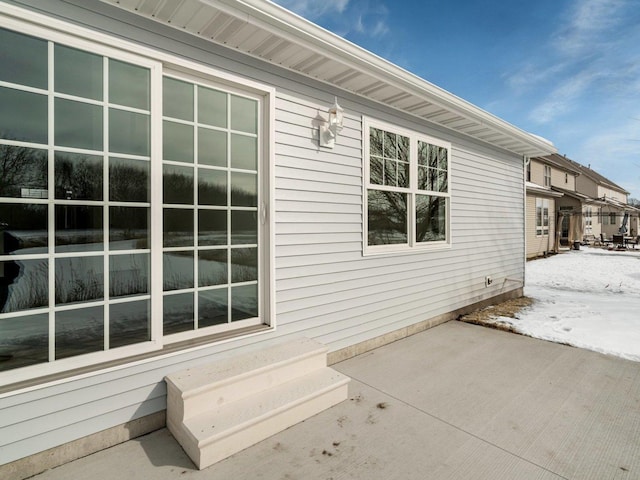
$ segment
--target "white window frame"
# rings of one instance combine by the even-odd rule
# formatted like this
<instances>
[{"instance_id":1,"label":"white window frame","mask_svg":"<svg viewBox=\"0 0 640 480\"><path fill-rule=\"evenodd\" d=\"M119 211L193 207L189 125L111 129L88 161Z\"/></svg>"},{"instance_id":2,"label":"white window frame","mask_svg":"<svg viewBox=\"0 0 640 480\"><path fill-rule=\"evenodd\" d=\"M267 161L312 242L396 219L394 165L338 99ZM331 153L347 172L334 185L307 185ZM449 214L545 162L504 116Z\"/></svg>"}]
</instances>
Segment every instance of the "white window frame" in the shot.
<instances>
[{"instance_id":1,"label":"white window frame","mask_svg":"<svg viewBox=\"0 0 640 480\"><path fill-rule=\"evenodd\" d=\"M543 180L543 184L546 188L551 186L551 167L548 165L544 165Z\"/></svg>"},{"instance_id":2,"label":"white window frame","mask_svg":"<svg viewBox=\"0 0 640 480\"><path fill-rule=\"evenodd\" d=\"M126 362L127 357L157 353L170 343L196 337L200 338L215 333L215 328L202 330L190 336L162 337L162 234L162 206L162 76L167 71L178 71L216 85L222 89L260 97L262 114L259 119L259 131L262 139L259 143L259 161L264 169L259 186L259 203L258 210L260 238L264 245L260 250L258 261L264 275L259 293L262 324L271 327L264 332L275 330L275 252L274 209L275 187L273 182L275 141L273 133L275 122L275 88L140 45L17 7L3 4L3 10L0 14L0 27L48 41L50 50L53 44L61 44L150 69L150 153L152 169L151 178L150 234L151 238L150 261L152 268L149 292L151 315L150 340L110 350L99 351L0 372L0 386L83 368L114 362ZM17 316L53 311L54 306L42 309L17 312ZM250 333L243 336L228 335L217 341L221 343L256 334ZM50 213L48 221L49 237L54 227L55 218ZM43 148L41 144L14 142L21 146ZM47 151L52 152L54 147L50 133ZM49 175L52 175L53 164L51 152L49 157ZM52 110L50 104L48 129L52 129ZM51 237L48 258L54 256ZM193 344L182 351L203 348ZM49 104L54 100L49 91ZM103 128L108 136L108 123ZM11 260L19 259L18 255L12 255ZM48 204L53 201L51 192ZM50 268L49 277L55 273ZM108 282L108 268L105 277ZM52 333L50 320L50 338Z\"/></svg>"},{"instance_id":3,"label":"white window frame","mask_svg":"<svg viewBox=\"0 0 640 480\"><path fill-rule=\"evenodd\" d=\"M536 212L535 216L536 220L536 236L540 237L549 235L550 216L549 215L549 199L537 197L536 200Z\"/></svg>"},{"instance_id":4,"label":"white window frame","mask_svg":"<svg viewBox=\"0 0 640 480\"><path fill-rule=\"evenodd\" d=\"M402 127L367 117L363 117L363 178L363 256L432 251L452 248L451 232L451 192L452 188L451 173L451 143ZM410 147L409 159L410 179L410 186L406 188L380 185L370 183L370 131L371 127L380 129L384 131L409 137ZM368 193L369 189L406 193L408 197L407 206L407 242L400 244L376 245L368 245ZM447 148L447 192L433 192L418 189L418 141L420 141ZM422 242L416 242L416 210L415 195L431 195L445 198L445 220L446 224L444 241Z\"/></svg>"}]
</instances>

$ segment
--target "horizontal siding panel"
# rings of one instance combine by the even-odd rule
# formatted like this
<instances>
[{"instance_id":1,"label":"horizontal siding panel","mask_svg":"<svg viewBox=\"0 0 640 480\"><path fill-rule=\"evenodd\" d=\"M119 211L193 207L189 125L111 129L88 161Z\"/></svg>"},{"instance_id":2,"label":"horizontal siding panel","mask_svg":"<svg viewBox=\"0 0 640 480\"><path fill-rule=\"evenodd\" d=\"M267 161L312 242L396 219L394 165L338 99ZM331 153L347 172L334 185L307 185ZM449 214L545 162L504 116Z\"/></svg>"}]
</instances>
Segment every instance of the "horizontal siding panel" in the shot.
<instances>
[{"instance_id":1,"label":"horizontal siding panel","mask_svg":"<svg viewBox=\"0 0 640 480\"><path fill-rule=\"evenodd\" d=\"M362 197L362 185L328 183L319 181L298 179L289 177L290 178L276 178L276 189L281 189L303 191L309 192L313 194L317 192L334 193L357 196ZM286 173L294 174L290 171Z\"/></svg>"},{"instance_id":2,"label":"horizontal siding panel","mask_svg":"<svg viewBox=\"0 0 640 480\"><path fill-rule=\"evenodd\" d=\"M344 213L318 213L310 216L300 212L277 212L276 217L276 223L297 223L301 222L306 223L360 223L362 218L362 214Z\"/></svg>"},{"instance_id":3,"label":"horizontal siding panel","mask_svg":"<svg viewBox=\"0 0 640 480\"><path fill-rule=\"evenodd\" d=\"M356 186L361 192L361 181L359 176L349 175L344 175L332 172L307 170L293 167L276 166L276 177L279 178L313 181L317 183L324 183L334 185L343 185Z\"/></svg>"},{"instance_id":4,"label":"horizontal siding panel","mask_svg":"<svg viewBox=\"0 0 640 480\"><path fill-rule=\"evenodd\" d=\"M457 262L418 262L408 265L398 266L392 265L381 267L352 269L337 271L320 272L315 269L306 269L306 275L301 275L302 272L285 272L289 274L278 277L277 284L280 300L294 299L317 294L333 293L356 288L368 287L378 284L387 284L406 279L425 282L425 270L429 271L430 277L443 278L450 278L449 272L460 270L469 260L461 259ZM507 266L511 268L522 268L522 260L515 258L507 263L498 256L492 257L483 257L464 273L496 271Z\"/></svg>"},{"instance_id":5,"label":"horizontal siding panel","mask_svg":"<svg viewBox=\"0 0 640 480\"><path fill-rule=\"evenodd\" d=\"M276 208L278 212L289 212L318 213L334 213L357 214L361 214L362 210L361 205L355 204L325 203L309 202L311 201L301 202L276 201Z\"/></svg>"},{"instance_id":6,"label":"horizontal siding panel","mask_svg":"<svg viewBox=\"0 0 640 480\"><path fill-rule=\"evenodd\" d=\"M279 235L298 234L307 234L324 233L328 231L335 233L357 233L361 234L362 230L361 226L351 223L279 223L276 227L276 239Z\"/></svg>"},{"instance_id":7,"label":"horizontal siding panel","mask_svg":"<svg viewBox=\"0 0 640 480\"><path fill-rule=\"evenodd\" d=\"M336 280L330 283L318 284L286 290L280 290L278 300L287 308L296 309L296 302L304 304L303 308L308 308L326 303L332 303L353 298L361 291L365 290L370 294L383 294L392 286L394 290L409 294L414 289L422 291L432 292L431 286L424 276L424 271L418 270L406 270L399 272L390 273L385 276L371 276L364 278L358 278L342 281ZM512 264L490 265L480 265L464 273L464 280L474 276L483 280L485 275L494 275L494 271L498 271L509 268L517 269L522 263L517 261ZM430 276L436 276L440 279L433 284L437 285L445 280L452 283L462 276L450 275L446 267L430 269ZM499 278L494 279L499 282Z\"/></svg>"},{"instance_id":8,"label":"horizontal siding panel","mask_svg":"<svg viewBox=\"0 0 640 480\"><path fill-rule=\"evenodd\" d=\"M307 255L319 255L329 253L354 252L361 253L361 242L351 242L349 243L314 244L290 245L283 245L279 246L277 253L278 258L290 256Z\"/></svg>"},{"instance_id":9,"label":"horizontal siding panel","mask_svg":"<svg viewBox=\"0 0 640 480\"><path fill-rule=\"evenodd\" d=\"M276 202L281 200L286 201L312 202L349 205L356 204L362 207L362 194L353 195L324 192L308 192L300 190L290 190L279 188L276 192L275 198Z\"/></svg>"},{"instance_id":10,"label":"horizontal siding panel","mask_svg":"<svg viewBox=\"0 0 640 480\"><path fill-rule=\"evenodd\" d=\"M287 148L288 153L277 152L277 162L279 166L311 171L325 172L351 176L361 179L362 175L362 163L360 158L355 158L348 162L344 156L338 159L332 156L326 155L321 152L293 152L291 148Z\"/></svg>"},{"instance_id":11,"label":"horizontal siding panel","mask_svg":"<svg viewBox=\"0 0 640 480\"><path fill-rule=\"evenodd\" d=\"M309 245L318 244L326 244L326 245L338 243L356 243L360 244L363 236L359 233L315 233L313 234L300 234L278 235L276 238L276 245L281 246Z\"/></svg>"}]
</instances>

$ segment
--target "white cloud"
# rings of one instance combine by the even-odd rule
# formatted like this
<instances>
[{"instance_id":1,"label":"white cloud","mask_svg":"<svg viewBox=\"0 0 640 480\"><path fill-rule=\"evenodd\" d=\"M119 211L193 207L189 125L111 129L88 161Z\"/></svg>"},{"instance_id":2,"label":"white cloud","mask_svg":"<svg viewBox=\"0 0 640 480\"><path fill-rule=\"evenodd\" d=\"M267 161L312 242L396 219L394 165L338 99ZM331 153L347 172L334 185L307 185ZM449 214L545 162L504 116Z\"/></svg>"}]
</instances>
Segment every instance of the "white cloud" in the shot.
<instances>
[{"instance_id":1,"label":"white cloud","mask_svg":"<svg viewBox=\"0 0 640 480\"><path fill-rule=\"evenodd\" d=\"M608 33L618 24L624 20L623 12L628 3L623 0L588 0L576 2L570 14L568 24L553 35L555 47L572 55L587 50L591 50L596 43L594 40L598 40L600 48L604 47L612 42L614 38L604 34Z\"/></svg>"},{"instance_id":2,"label":"white cloud","mask_svg":"<svg viewBox=\"0 0 640 480\"><path fill-rule=\"evenodd\" d=\"M349 3L349 0L325 0L321 1L315 0L277 0L277 3L301 16L313 21L325 15L337 13L342 14L346 9Z\"/></svg>"},{"instance_id":3,"label":"white cloud","mask_svg":"<svg viewBox=\"0 0 640 480\"><path fill-rule=\"evenodd\" d=\"M329 0L325 1L313 0L274 0L279 4L303 17L326 26L332 31L344 37L353 32L373 38L387 34L390 31L386 21L389 14L387 7L379 1L373 0Z\"/></svg>"}]
</instances>

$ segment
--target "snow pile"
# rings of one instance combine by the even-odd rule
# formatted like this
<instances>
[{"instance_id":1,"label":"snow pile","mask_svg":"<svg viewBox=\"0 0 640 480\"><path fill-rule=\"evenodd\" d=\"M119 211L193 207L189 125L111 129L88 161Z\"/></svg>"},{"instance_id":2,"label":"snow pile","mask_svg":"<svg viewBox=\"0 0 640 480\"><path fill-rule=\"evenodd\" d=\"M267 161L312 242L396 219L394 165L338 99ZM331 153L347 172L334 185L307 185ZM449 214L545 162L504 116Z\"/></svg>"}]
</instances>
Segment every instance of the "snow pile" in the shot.
<instances>
[{"instance_id":1,"label":"snow pile","mask_svg":"<svg viewBox=\"0 0 640 480\"><path fill-rule=\"evenodd\" d=\"M572 251L544 259L528 262L526 266L526 278L525 295L534 299L534 304L518 313L516 319L500 317L494 321L512 326L518 332L537 338L567 344L640 362L640 251L621 252L590 248L584 248L579 251Z\"/></svg>"}]
</instances>

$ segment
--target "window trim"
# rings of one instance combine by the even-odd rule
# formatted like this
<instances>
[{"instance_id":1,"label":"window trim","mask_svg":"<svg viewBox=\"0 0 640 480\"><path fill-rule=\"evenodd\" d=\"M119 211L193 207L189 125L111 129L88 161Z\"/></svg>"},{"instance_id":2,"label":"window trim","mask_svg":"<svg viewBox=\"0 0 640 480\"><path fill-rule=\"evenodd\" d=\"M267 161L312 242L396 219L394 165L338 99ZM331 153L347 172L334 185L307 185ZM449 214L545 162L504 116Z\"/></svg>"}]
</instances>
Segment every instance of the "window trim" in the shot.
<instances>
[{"instance_id":1,"label":"window trim","mask_svg":"<svg viewBox=\"0 0 640 480\"><path fill-rule=\"evenodd\" d=\"M379 120L362 116L363 162L362 201L363 207L362 228L363 232L362 247L363 256L386 255L393 255L450 249L452 245L451 230L451 191L452 187L451 174L451 163L452 158L451 143L417 131ZM409 188L370 184L370 131L371 127L380 129L384 131L409 137L410 149L409 159L410 183ZM409 196L407 212L407 242L402 244L368 245L368 193L369 189L405 193ZM417 155L419 141L442 147L447 149L447 192L434 192L417 189L418 169ZM445 223L445 241L421 242L415 242L416 218L415 199L416 195L432 195L445 198Z\"/></svg>"},{"instance_id":2,"label":"window trim","mask_svg":"<svg viewBox=\"0 0 640 480\"><path fill-rule=\"evenodd\" d=\"M549 206L550 202L548 198L536 197L536 206L535 219L536 237L546 237L550 235L550 223L551 223ZM547 225L545 225L545 209L546 211L546 215Z\"/></svg>"},{"instance_id":3,"label":"window trim","mask_svg":"<svg viewBox=\"0 0 640 480\"><path fill-rule=\"evenodd\" d=\"M258 147L264 173L261 178L262 198L259 198L258 214L264 244L259 261L264 274L261 301L263 333L276 330L275 307L275 244L274 211L275 183L273 179L275 163L275 88L167 53L67 22L11 5L4 5L0 18L0 27L57 44L68 46L150 69L150 162L158 164L161 170L162 134L162 77L164 73L177 71L217 85L230 92L260 96L261 112L259 121L262 139ZM103 370L100 365L114 362L126 366L128 357L138 358L147 355L157 358L177 353L162 354L162 350L173 343L162 338L162 280L150 283L151 332L149 341L36 364L0 372L0 387L20 382L39 383L38 379L53 375L64 378L100 374ZM150 251L150 263L155 266L153 275L162 276L162 221L153 221L153 211L162 212L162 175L153 174L150 180L151 196L150 205L152 247ZM255 335L251 333L244 335L240 332L239 336L217 340L195 347L190 343L177 352L185 352ZM43 148L41 144L14 142L20 146ZM209 336L214 332L204 329L194 340ZM53 128L50 119L53 111L49 108L48 129ZM54 145L48 141L46 151L54 151ZM18 316L34 312L17 312ZM89 369L93 373L77 373ZM54 97L48 92L50 103ZM49 218L49 228L54 220ZM50 251L45 258L52 257ZM53 307L46 307L49 313Z\"/></svg>"},{"instance_id":4,"label":"window trim","mask_svg":"<svg viewBox=\"0 0 640 480\"><path fill-rule=\"evenodd\" d=\"M551 187L551 178L552 180L551 171L551 167L548 165L544 165L543 172L543 185L546 187Z\"/></svg>"}]
</instances>

